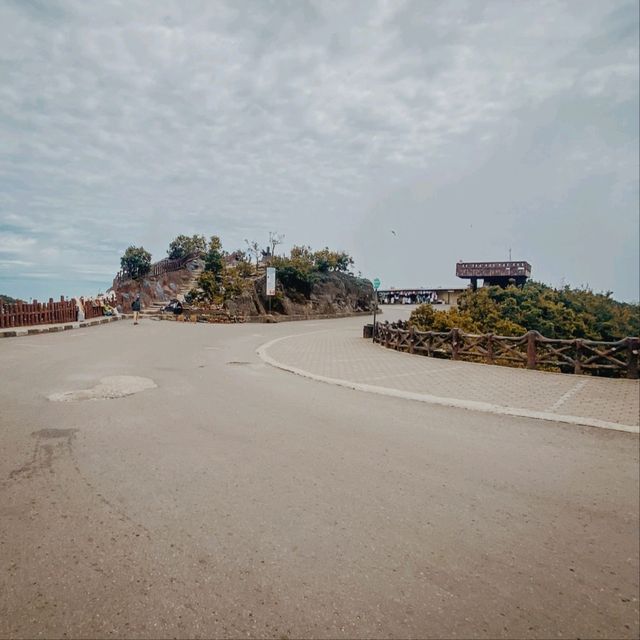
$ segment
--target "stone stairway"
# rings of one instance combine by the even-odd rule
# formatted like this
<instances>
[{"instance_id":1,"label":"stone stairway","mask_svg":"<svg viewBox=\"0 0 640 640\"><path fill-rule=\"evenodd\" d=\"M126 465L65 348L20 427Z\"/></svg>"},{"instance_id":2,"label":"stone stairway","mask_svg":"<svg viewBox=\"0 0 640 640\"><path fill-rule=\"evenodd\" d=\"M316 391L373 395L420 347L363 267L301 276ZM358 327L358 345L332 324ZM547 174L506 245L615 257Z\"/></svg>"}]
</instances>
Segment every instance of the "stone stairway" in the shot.
<instances>
[{"instance_id":1,"label":"stone stairway","mask_svg":"<svg viewBox=\"0 0 640 640\"><path fill-rule=\"evenodd\" d=\"M197 286L198 279L204 269L199 267L190 272L189 277L184 279L173 296L173 299L178 298L180 296L184 297L190 290ZM171 301L167 299L165 300L155 300L141 311L141 315L147 317L152 317L160 315L164 307Z\"/></svg>"}]
</instances>

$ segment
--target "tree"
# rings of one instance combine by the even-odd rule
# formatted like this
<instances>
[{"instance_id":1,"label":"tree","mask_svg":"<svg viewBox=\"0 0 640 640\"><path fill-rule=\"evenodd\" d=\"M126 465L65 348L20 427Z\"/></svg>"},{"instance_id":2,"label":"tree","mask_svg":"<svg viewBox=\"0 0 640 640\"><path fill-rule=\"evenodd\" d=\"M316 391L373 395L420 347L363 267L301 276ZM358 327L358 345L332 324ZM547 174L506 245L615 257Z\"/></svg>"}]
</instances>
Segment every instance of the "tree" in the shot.
<instances>
[{"instance_id":1,"label":"tree","mask_svg":"<svg viewBox=\"0 0 640 640\"><path fill-rule=\"evenodd\" d=\"M255 262L256 270L258 269L259 262L262 251L260 247L258 242L254 240L250 242L248 239L245 239L245 244L246 242L248 248L247 251L250 257L255 258Z\"/></svg>"},{"instance_id":2,"label":"tree","mask_svg":"<svg viewBox=\"0 0 640 640\"><path fill-rule=\"evenodd\" d=\"M151 254L142 247L129 246L121 258L121 267L125 274L134 279L140 278L149 272L151 264Z\"/></svg>"},{"instance_id":3,"label":"tree","mask_svg":"<svg viewBox=\"0 0 640 640\"><path fill-rule=\"evenodd\" d=\"M205 237L201 235L194 234L193 236L178 235L170 244L167 252L170 259L178 259L186 257L190 255L197 255L199 256L205 253L207 249L207 243Z\"/></svg>"},{"instance_id":4,"label":"tree","mask_svg":"<svg viewBox=\"0 0 640 640\"><path fill-rule=\"evenodd\" d=\"M205 270L217 274L221 274L224 268L223 259L224 255L220 238L217 236L211 236L205 256Z\"/></svg>"},{"instance_id":5,"label":"tree","mask_svg":"<svg viewBox=\"0 0 640 640\"><path fill-rule=\"evenodd\" d=\"M314 262L317 269L322 272L332 271L347 272L350 266L354 264L354 262L350 255L343 251L331 251L327 246L324 249L317 251L313 254Z\"/></svg>"},{"instance_id":6,"label":"tree","mask_svg":"<svg viewBox=\"0 0 640 640\"><path fill-rule=\"evenodd\" d=\"M275 250L277 246L283 243L285 236L284 234L279 234L273 231L269 233L269 244L270 252L271 256L275 256Z\"/></svg>"}]
</instances>

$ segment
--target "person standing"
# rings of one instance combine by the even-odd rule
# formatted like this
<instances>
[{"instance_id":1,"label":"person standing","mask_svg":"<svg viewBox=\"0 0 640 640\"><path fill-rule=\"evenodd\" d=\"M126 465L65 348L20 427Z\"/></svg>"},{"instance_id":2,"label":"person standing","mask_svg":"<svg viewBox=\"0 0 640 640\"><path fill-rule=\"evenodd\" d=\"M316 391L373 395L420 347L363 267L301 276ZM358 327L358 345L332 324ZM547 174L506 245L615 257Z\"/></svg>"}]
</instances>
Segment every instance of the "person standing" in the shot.
<instances>
[{"instance_id":1,"label":"person standing","mask_svg":"<svg viewBox=\"0 0 640 640\"><path fill-rule=\"evenodd\" d=\"M141 294L137 293L133 302L132 301L132 306L134 325L137 325L139 320L139 313L141 310L141 302L140 295Z\"/></svg>"}]
</instances>

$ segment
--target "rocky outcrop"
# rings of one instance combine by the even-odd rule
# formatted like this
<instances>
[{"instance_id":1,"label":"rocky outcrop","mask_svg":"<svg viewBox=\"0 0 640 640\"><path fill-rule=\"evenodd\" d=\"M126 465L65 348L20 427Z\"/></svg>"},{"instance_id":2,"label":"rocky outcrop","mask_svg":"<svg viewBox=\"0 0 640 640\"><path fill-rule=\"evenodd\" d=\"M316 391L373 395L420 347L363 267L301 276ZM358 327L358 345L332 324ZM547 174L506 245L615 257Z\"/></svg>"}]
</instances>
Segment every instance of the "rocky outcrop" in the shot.
<instances>
[{"instance_id":1,"label":"rocky outcrop","mask_svg":"<svg viewBox=\"0 0 640 640\"><path fill-rule=\"evenodd\" d=\"M196 285L197 279L204 268L204 262L197 258L186 263L185 268L175 271L171 271L155 275L149 275L137 280L129 280L121 281L116 277L111 290L115 293L119 300L121 297L125 304L130 303L138 292L140 294L144 307L148 308L158 305L166 304L180 296L184 296L188 291Z\"/></svg>"},{"instance_id":2,"label":"rocky outcrop","mask_svg":"<svg viewBox=\"0 0 640 640\"><path fill-rule=\"evenodd\" d=\"M307 295L294 291L284 290L280 282L277 286L277 294L269 301L265 294L265 275L260 276L250 281L247 291L226 301L223 307L231 317L249 318L269 315L270 310L272 315L303 317L342 315L357 312L371 312L374 298L374 291L370 282L345 273L329 272L317 274L315 281ZM197 285L197 279L204 267L203 261L195 259L186 264L184 269L145 277L139 280L114 281L112 289L125 308L129 305L138 292L141 296L145 309L159 309L172 300L184 294Z\"/></svg>"},{"instance_id":3,"label":"rocky outcrop","mask_svg":"<svg viewBox=\"0 0 640 640\"><path fill-rule=\"evenodd\" d=\"M345 273L331 272L318 275L318 279L312 286L308 297L300 293L284 290L279 283L277 287L277 295L272 298L270 303L265 294L265 276L255 279L251 290L226 302L224 307L233 315L248 317L267 314L270 306L272 314L302 317L306 316L329 315L373 311L374 290L370 282Z\"/></svg>"}]
</instances>

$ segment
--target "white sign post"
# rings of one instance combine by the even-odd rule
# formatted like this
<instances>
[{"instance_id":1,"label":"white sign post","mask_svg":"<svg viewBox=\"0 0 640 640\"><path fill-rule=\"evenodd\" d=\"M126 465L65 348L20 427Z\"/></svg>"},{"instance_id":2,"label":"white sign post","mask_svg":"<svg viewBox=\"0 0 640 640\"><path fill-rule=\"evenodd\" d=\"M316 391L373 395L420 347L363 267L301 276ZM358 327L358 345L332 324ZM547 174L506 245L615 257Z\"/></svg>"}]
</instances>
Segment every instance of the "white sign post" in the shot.
<instances>
[{"instance_id":1,"label":"white sign post","mask_svg":"<svg viewBox=\"0 0 640 640\"><path fill-rule=\"evenodd\" d=\"M271 312L271 297L276 295L276 269L272 267L267 267L266 272L266 284L265 282L266 290L266 296L268 297L269 307L269 315Z\"/></svg>"}]
</instances>

